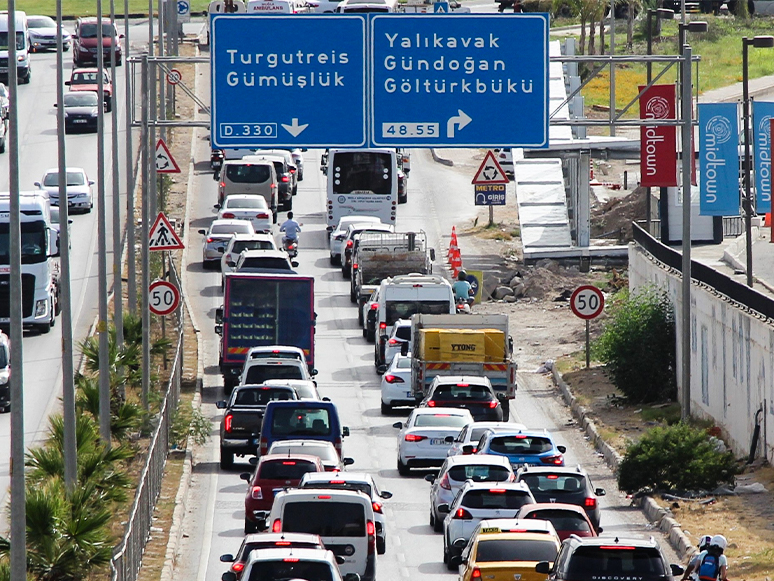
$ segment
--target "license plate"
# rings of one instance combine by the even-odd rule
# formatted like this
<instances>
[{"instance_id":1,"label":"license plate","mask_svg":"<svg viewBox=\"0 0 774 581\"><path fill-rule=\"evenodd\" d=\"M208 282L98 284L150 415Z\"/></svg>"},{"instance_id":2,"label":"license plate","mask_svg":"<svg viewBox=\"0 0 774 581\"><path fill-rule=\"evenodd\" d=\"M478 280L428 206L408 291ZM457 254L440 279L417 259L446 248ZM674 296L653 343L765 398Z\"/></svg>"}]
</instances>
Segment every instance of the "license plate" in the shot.
<instances>
[{"instance_id":1,"label":"license plate","mask_svg":"<svg viewBox=\"0 0 774 581\"><path fill-rule=\"evenodd\" d=\"M431 438L430 440L430 444L433 445L446 445L445 439L443 438Z\"/></svg>"},{"instance_id":2,"label":"license plate","mask_svg":"<svg viewBox=\"0 0 774 581\"><path fill-rule=\"evenodd\" d=\"M413 392L409 391L405 393L408 398L413 398Z\"/></svg>"},{"instance_id":3,"label":"license plate","mask_svg":"<svg viewBox=\"0 0 774 581\"><path fill-rule=\"evenodd\" d=\"M84 119L77 119L72 121L74 122L72 123L84 123L84 125L87 121Z\"/></svg>"}]
</instances>

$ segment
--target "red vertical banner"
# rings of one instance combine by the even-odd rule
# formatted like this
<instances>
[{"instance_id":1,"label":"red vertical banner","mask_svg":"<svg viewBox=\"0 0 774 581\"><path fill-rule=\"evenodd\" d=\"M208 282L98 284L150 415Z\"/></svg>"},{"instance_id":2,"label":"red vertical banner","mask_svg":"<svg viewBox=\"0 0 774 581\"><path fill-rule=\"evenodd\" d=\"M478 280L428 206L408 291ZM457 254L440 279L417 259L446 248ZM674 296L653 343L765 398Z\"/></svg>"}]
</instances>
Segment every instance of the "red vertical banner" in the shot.
<instances>
[{"instance_id":1,"label":"red vertical banner","mask_svg":"<svg viewBox=\"0 0 774 581\"><path fill-rule=\"evenodd\" d=\"M677 157L676 126L665 126L641 126L641 186L648 187L673 187L678 185L677 178ZM663 120L676 119L676 93L674 84L668 85L654 85L645 91L640 98L640 120ZM638 90L642 91L644 87L640 86Z\"/></svg>"}]
</instances>

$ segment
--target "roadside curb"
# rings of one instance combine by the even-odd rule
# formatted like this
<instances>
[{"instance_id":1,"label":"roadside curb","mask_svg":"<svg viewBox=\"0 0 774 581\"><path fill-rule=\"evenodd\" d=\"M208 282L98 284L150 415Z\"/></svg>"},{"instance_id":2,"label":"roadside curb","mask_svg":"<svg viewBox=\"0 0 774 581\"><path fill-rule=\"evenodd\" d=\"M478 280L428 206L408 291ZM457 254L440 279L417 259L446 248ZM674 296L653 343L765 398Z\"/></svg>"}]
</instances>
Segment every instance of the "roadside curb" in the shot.
<instances>
[{"instance_id":1,"label":"roadside curb","mask_svg":"<svg viewBox=\"0 0 774 581\"><path fill-rule=\"evenodd\" d=\"M618 471L622 456L601 437L594 422L588 416L588 411L578 402L560 373L554 366L552 373L555 385L559 388L563 398L596 450L600 452L608 465L614 472ZM696 550L692 543L682 530L679 523L672 517L669 511L661 507L649 496L634 499L634 503L641 509L647 520L664 533L667 537L671 546L677 552L679 559L684 559L693 555Z\"/></svg>"},{"instance_id":2,"label":"roadside curb","mask_svg":"<svg viewBox=\"0 0 774 581\"><path fill-rule=\"evenodd\" d=\"M454 165L454 161L439 157L437 154L435 148L431 148L430 151L434 161L437 163L451 167Z\"/></svg>"}]
</instances>

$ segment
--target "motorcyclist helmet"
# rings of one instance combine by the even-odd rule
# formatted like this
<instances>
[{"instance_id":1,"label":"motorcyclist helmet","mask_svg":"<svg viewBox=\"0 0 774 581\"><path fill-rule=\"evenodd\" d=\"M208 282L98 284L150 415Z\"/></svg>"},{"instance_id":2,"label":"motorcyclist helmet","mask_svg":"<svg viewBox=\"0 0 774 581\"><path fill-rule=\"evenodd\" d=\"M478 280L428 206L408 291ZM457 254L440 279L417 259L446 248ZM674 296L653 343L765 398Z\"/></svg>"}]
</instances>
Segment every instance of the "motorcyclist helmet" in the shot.
<instances>
[{"instance_id":1,"label":"motorcyclist helmet","mask_svg":"<svg viewBox=\"0 0 774 581\"><path fill-rule=\"evenodd\" d=\"M464 270L460 270L457 276L457 278L459 281L463 281L467 280L467 274Z\"/></svg>"},{"instance_id":2,"label":"motorcyclist helmet","mask_svg":"<svg viewBox=\"0 0 774 581\"><path fill-rule=\"evenodd\" d=\"M710 546L714 546L719 548L724 551L727 546L727 542L726 538L722 535L714 535L711 539Z\"/></svg>"},{"instance_id":3,"label":"motorcyclist helmet","mask_svg":"<svg viewBox=\"0 0 774 581\"><path fill-rule=\"evenodd\" d=\"M699 550L702 551L708 549L710 545L712 540L712 536L710 535L703 535L700 539L698 545Z\"/></svg>"}]
</instances>

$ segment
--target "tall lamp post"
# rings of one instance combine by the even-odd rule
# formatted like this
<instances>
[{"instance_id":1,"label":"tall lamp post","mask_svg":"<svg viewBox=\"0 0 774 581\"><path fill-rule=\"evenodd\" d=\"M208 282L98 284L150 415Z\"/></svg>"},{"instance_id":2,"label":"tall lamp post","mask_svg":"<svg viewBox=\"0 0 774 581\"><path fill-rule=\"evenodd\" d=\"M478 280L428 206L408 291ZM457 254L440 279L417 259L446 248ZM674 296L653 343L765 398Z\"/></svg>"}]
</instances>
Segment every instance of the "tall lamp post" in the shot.
<instances>
[{"instance_id":1,"label":"tall lamp post","mask_svg":"<svg viewBox=\"0 0 774 581\"><path fill-rule=\"evenodd\" d=\"M774 36L757 36L752 38L742 37L743 90L743 113L745 157L744 161L745 195L743 204L745 214L747 286L753 287L752 232L752 221L753 203L751 189L751 167L752 163L750 147L751 139L750 118L749 76L748 65L748 48L751 46L755 48L774 48Z\"/></svg>"}]
</instances>

